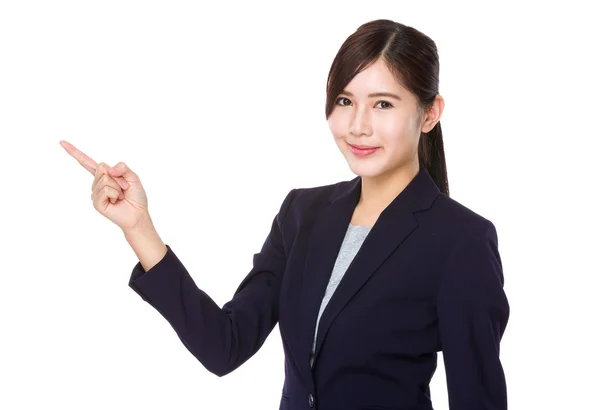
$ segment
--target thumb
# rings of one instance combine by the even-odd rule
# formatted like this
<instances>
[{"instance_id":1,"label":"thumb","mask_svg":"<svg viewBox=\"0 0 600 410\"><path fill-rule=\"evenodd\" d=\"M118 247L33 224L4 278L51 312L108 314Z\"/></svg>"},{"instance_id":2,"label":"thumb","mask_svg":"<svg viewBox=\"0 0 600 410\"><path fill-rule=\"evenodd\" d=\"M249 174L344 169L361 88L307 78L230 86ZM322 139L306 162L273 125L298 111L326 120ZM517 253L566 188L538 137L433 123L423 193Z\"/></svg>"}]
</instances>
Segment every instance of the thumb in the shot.
<instances>
[{"instance_id":1,"label":"thumb","mask_svg":"<svg viewBox=\"0 0 600 410\"><path fill-rule=\"evenodd\" d=\"M114 166L108 169L109 174L112 176L120 176L128 182L135 182L138 180L138 176L123 162L120 162Z\"/></svg>"}]
</instances>

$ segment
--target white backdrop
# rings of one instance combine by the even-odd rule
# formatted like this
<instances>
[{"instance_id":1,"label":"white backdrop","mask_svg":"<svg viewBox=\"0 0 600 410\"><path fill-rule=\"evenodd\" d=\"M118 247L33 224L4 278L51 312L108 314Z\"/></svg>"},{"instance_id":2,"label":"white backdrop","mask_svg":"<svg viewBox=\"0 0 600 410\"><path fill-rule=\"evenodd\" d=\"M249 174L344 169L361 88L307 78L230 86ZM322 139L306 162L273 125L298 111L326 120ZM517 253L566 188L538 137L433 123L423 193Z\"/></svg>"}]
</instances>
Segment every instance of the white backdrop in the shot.
<instances>
[{"instance_id":1,"label":"white backdrop","mask_svg":"<svg viewBox=\"0 0 600 410\"><path fill-rule=\"evenodd\" d=\"M283 352L277 326L260 351L235 372L220 379L210 373L185 349L168 323L126 285L137 259L120 230L94 210L89 194L93 177L63 150L58 141L65 139L95 159L112 165L124 160L141 178L149 197L149 210L162 240L171 246L201 288L222 306L251 268L252 255L259 250L283 198L291 188L323 185L354 177L334 143L324 118L326 74L340 45L362 23L383 17L415 27L437 42L441 65L440 92L447 103L442 119L451 197L492 221L497 228L511 315L501 346L511 410L600 408L598 338L598 231L597 173L599 68L597 57L599 32L588 2L502 2L498 4L443 2L321 2L315 6L299 3L122 1L4 1L0 3L0 134L1 210L0 329L0 409L189 409L278 408L283 379ZM431 388L435 410L449 409L442 355Z\"/></svg>"}]
</instances>

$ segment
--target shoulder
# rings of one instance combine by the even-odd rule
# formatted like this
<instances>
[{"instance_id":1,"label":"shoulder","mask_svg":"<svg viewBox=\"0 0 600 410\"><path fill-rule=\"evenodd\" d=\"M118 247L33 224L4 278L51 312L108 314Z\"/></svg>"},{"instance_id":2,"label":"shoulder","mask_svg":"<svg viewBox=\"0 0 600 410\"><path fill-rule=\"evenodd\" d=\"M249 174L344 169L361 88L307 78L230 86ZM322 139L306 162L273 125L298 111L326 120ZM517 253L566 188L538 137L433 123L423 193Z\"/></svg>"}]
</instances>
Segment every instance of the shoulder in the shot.
<instances>
[{"instance_id":1,"label":"shoulder","mask_svg":"<svg viewBox=\"0 0 600 410\"><path fill-rule=\"evenodd\" d=\"M438 226L438 231L443 231L449 236L451 240L465 239L469 237L483 237L489 235L496 236L496 229L495 225L491 220L462 203L446 195L440 194L430 210L430 215L427 217L432 220L434 224Z\"/></svg>"},{"instance_id":2,"label":"shoulder","mask_svg":"<svg viewBox=\"0 0 600 410\"><path fill-rule=\"evenodd\" d=\"M328 203L329 201L335 193L349 187L354 180L346 180L318 186L306 187L302 187L293 189L294 193L294 200L297 205L306 207L314 203Z\"/></svg>"},{"instance_id":3,"label":"shoulder","mask_svg":"<svg viewBox=\"0 0 600 410\"><path fill-rule=\"evenodd\" d=\"M307 187L300 187L294 188L289 191L282 204L280 212L295 219L299 219L303 216L316 214L321 209L327 206L336 193L349 187L354 180L346 180L323 185Z\"/></svg>"}]
</instances>

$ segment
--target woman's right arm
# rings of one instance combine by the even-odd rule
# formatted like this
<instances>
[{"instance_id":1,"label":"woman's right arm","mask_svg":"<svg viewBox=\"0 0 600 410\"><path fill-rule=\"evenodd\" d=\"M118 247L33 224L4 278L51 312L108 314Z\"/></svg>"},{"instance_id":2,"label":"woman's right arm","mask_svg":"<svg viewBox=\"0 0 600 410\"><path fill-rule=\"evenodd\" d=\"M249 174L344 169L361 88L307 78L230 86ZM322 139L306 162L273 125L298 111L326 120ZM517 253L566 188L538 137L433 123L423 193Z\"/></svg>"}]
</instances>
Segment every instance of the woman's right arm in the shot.
<instances>
[{"instance_id":1,"label":"woman's right arm","mask_svg":"<svg viewBox=\"0 0 600 410\"><path fill-rule=\"evenodd\" d=\"M279 319L279 299L281 282L286 263L283 241L282 227L295 190L291 190L287 195L272 223L271 229L260 251L253 258L253 267L235 291L233 298L221 308L203 291L199 289L183 264L169 246L165 245L166 250L162 249L163 244L148 219L138 230L125 233L127 239L140 259L132 271L129 286L138 293L140 297L156 309L171 325L186 348L213 374L223 376L239 367L259 350ZM204 272L208 275L219 272Z\"/></svg>"},{"instance_id":2,"label":"woman's right arm","mask_svg":"<svg viewBox=\"0 0 600 410\"><path fill-rule=\"evenodd\" d=\"M286 262L282 229L295 190L290 191L283 202L260 252L254 255L253 267L238 287L232 299L220 308L207 294L197 287L187 270L168 245L164 244L154 227L148 212L148 200L139 176L122 162L110 168L104 163L98 163L63 139L61 146L86 169L94 176L91 198L95 209L105 217L120 227L139 260L132 272L129 284L142 298L156 309L171 325L187 349L212 373L221 376L233 371L251 357L262 345L279 319L279 293ZM205 272L204 274L219 274L219 272Z\"/></svg>"}]
</instances>

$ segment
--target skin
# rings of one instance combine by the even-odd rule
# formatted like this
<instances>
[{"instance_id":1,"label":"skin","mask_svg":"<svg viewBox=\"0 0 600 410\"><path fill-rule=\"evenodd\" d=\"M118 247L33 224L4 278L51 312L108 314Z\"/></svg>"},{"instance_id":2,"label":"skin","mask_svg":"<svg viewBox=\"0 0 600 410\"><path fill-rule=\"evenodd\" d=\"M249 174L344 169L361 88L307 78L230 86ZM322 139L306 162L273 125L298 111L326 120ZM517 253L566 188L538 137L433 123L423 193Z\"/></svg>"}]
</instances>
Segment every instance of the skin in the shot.
<instances>
[{"instance_id":1,"label":"skin","mask_svg":"<svg viewBox=\"0 0 600 410\"><path fill-rule=\"evenodd\" d=\"M362 177L362 187L361 196L351 222L356 225L373 225L380 214L419 172L418 145L421 132L428 133L440 120L444 107L444 100L439 94L430 108L420 116L416 98L397 81L381 58L367 68L356 75L339 95L334 108L328 120L328 124L338 148L355 174ZM359 157L351 151L349 144L378 147L376 152L366 157ZM389 96L368 96L374 93L392 93L400 99Z\"/></svg>"},{"instance_id":2,"label":"skin","mask_svg":"<svg viewBox=\"0 0 600 410\"><path fill-rule=\"evenodd\" d=\"M91 198L95 209L122 229L124 235L140 262L144 270L148 271L162 259L167 252L166 246L158 234L148 212L147 196L139 178L125 163L120 162L113 167L110 167L104 163L98 163L66 141L60 141L61 146L89 172L94 176Z\"/></svg>"}]
</instances>

